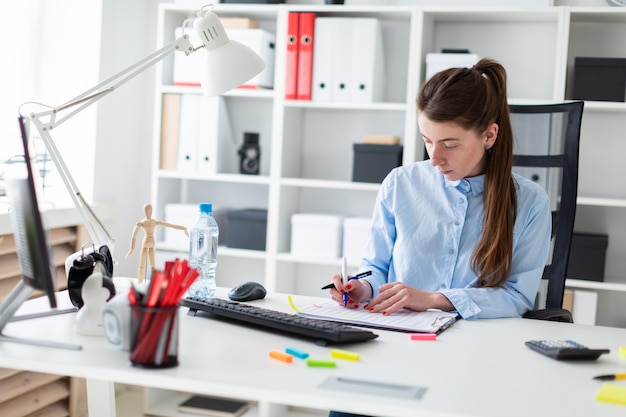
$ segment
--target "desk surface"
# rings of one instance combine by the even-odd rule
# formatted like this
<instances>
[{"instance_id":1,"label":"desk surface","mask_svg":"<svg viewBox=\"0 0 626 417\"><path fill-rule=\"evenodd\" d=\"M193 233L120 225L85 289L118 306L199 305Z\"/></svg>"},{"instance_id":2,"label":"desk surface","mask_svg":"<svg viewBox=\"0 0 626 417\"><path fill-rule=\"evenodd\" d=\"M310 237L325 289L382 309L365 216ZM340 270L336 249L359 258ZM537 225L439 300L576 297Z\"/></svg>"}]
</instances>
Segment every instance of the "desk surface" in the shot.
<instances>
[{"instance_id":1,"label":"desk surface","mask_svg":"<svg viewBox=\"0 0 626 417\"><path fill-rule=\"evenodd\" d=\"M626 346L626 329L578 325L521 319L507 319L460 321L439 336L437 341L411 341L406 333L378 331L379 338L366 343L338 346L343 349L361 353L361 361L355 362L338 360L336 369L308 367L297 359L290 365L268 358L268 351L294 347L308 352L314 358L329 358L330 347L321 347L307 340L297 339L206 318L186 316L187 308L181 308L179 367L163 370L141 370L129 365L128 354L109 345L103 337L89 337L75 334L73 327L75 315L69 314L11 323L5 329L6 335L36 337L83 344L83 350L78 352L0 342L0 366L166 389L236 397L320 409L332 409L388 416L509 416L625 416L626 407L596 401L595 396L603 384L592 379L594 375L626 372L626 358L619 358L619 346ZM529 339L573 339L590 347L611 349L611 353L591 362L559 362L535 353L523 344ZM328 377L340 377L360 380L423 387L427 390L421 399L405 399L369 393L331 390L319 387ZM255 301L256 305L290 312L287 295L269 294L265 300ZM307 297L294 296L295 305L302 306L315 300ZM32 300L29 307L42 305L40 300ZM626 387L626 380L614 384ZM65 294L61 293L58 298L63 301Z\"/></svg>"}]
</instances>

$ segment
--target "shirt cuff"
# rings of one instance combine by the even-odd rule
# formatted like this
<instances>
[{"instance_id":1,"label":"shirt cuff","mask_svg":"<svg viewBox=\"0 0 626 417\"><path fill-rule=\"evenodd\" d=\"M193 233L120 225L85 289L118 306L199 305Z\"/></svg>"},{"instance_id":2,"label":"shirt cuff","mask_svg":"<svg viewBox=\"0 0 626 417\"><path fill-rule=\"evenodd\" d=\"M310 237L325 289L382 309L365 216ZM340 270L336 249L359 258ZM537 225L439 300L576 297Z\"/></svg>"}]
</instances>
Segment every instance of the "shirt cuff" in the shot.
<instances>
[{"instance_id":1,"label":"shirt cuff","mask_svg":"<svg viewBox=\"0 0 626 417\"><path fill-rule=\"evenodd\" d=\"M469 297L462 291L451 289L449 290L438 291L442 294L452 303L456 311L460 314L463 319L467 320L476 319L481 311L480 307Z\"/></svg>"}]
</instances>

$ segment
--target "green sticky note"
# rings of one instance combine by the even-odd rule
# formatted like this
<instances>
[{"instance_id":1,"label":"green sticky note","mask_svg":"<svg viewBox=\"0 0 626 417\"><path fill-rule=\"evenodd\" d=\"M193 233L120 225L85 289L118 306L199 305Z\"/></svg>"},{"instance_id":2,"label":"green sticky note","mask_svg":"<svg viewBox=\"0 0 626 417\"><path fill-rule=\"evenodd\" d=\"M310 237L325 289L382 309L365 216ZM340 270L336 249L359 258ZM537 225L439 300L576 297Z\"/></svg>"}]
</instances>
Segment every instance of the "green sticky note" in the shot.
<instances>
[{"instance_id":1,"label":"green sticky note","mask_svg":"<svg viewBox=\"0 0 626 417\"><path fill-rule=\"evenodd\" d=\"M626 405L626 387L623 387L610 384L604 384L601 389L596 396L596 400L610 403L622 405Z\"/></svg>"},{"instance_id":2,"label":"green sticky note","mask_svg":"<svg viewBox=\"0 0 626 417\"><path fill-rule=\"evenodd\" d=\"M306 362L307 366L318 367L325 367L332 368L336 367L336 362L331 360L327 360L313 359L310 358L306 360Z\"/></svg>"}]
</instances>

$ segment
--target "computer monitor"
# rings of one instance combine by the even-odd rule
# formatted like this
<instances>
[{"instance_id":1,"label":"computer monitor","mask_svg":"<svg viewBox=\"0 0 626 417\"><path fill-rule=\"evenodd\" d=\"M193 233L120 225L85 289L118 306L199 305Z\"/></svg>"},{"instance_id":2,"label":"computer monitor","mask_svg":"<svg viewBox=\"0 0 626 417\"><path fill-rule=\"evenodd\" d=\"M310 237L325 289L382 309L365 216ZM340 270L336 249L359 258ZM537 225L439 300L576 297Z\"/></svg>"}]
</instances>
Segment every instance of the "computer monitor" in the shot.
<instances>
[{"instance_id":1,"label":"computer monitor","mask_svg":"<svg viewBox=\"0 0 626 417\"><path fill-rule=\"evenodd\" d=\"M9 202L9 210L18 258L22 274L22 279L0 305L0 341L10 341L43 346L77 349L81 346L40 340L16 338L4 334L4 329L7 323L16 319L15 314L19 307L37 290L43 291L47 297L52 311L36 314L27 318L33 318L66 312L67 310L59 311L55 310L57 306L55 294L56 284L56 268L53 261L52 247L49 243L47 230L44 225L37 198L36 178L33 174L33 163L30 156L26 120L20 115L19 124L24 151L24 170L13 171L5 177L6 189Z\"/></svg>"}]
</instances>

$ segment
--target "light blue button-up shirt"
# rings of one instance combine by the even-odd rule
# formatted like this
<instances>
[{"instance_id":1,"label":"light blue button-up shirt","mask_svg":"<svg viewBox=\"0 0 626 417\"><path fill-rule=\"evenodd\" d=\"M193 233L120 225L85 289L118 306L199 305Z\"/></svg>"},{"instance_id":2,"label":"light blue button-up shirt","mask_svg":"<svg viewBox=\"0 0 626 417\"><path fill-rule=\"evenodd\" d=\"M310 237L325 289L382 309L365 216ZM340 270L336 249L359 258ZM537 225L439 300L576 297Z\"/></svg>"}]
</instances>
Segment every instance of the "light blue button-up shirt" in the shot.
<instances>
[{"instance_id":1,"label":"light blue button-up shirt","mask_svg":"<svg viewBox=\"0 0 626 417\"><path fill-rule=\"evenodd\" d=\"M377 198L372 218L372 226L360 270L372 270L372 275L365 279L371 283L375 297L379 294L378 287L387 282L401 282L425 291L439 292L446 296L464 319L507 317L518 317L532 308L549 251L551 227L551 212L548 196L540 186L514 173L518 203L514 233L512 266L510 276L502 288L475 288L478 276L472 271L470 258L481 236L484 222L483 192L485 175L449 182L428 160L394 169L383 182Z\"/></svg>"}]
</instances>

